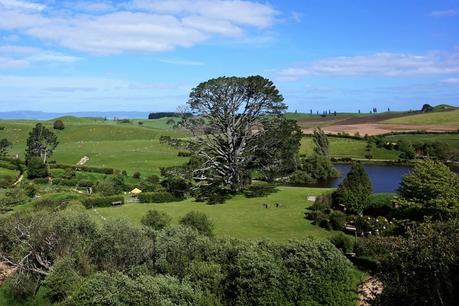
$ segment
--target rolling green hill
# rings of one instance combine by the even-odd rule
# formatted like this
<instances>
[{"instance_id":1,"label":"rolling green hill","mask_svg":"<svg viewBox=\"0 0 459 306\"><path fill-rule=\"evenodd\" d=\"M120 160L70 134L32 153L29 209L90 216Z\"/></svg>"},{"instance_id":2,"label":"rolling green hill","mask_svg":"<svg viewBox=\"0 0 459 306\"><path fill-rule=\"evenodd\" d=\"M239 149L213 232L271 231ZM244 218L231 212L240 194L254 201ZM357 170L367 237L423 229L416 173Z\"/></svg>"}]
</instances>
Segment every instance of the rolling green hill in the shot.
<instances>
[{"instance_id":1,"label":"rolling green hill","mask_svg":"<svg viewBox=\"0 0 459 306\"><path fill-rule=\"evenodd\" d=\"M459 110L458 109L454 110L444 111L425 113L403 117L395 118L383 121L383 123L394 124L420 125L426 125L455 124L459 125Z\"/></svg>"}]
</instances>

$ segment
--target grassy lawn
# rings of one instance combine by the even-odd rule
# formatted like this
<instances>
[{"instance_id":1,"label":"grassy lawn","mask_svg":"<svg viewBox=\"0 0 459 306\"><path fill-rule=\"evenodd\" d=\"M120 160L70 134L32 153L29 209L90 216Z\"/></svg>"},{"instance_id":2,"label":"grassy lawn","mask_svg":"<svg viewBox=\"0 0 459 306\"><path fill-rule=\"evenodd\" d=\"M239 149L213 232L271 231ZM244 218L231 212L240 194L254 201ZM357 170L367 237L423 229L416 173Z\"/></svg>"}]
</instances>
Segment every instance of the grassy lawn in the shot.
<instances>
[{"instance_id":1,"label":"grassy lawn","mask_svg":"<svg viewBox=\"0 0 459 306\"><path fill-rule=\"evenodd\" d=\"M0 166L0 177L9 176L15 178L17 177L19 173L17 171L11 170L5 168L1 168Z\"/></svg>"},{"instance_id":2,"label":"grassy lawn","mask_svg":"<svg viewBox=\"0 0 459 306\"><path fill-rule=\"evenodd\" d=\"M330 153L332 157L340 157L361 158L365 158L367 141L361 140L351 139L345 138L329 137L330 147ZM389 150L382 148L374 148L372 152L374 159L390 159L388 160L398 159L399 152L393 150ZM312 154L313 150L313 144L312 137L303 137L301 144L300 153L308 155Z\"/></svg>"},{"instance_id":3,"label":"grassy lawn","mask_svg":"<svg viewBox=\"0 0 459 306\"><path fill-rule=\"evenodd\" d=\"M402 135L394 135L386 136L386 140L391 141L405 140L413 142L419 141L422 142L447 142L450 146L454 147L459 148L459 134L404 134Z\"/></svg>"},{"instance_id":4,"label":"grassy lawn","mask_svg":"<svg viewBox=\"0 0 459 306\"><path fill-rule=\"evenodd\" d=\"M437 124L459 124L459 110L448 111L436 112L414 115L403 117L395 118L383 121L383 123L398 124L416 125Z\"/></svg>"},{"instance_id":5,"label":"grassy lawn","mask_svg":"<svg viewBox=\"0 0 459 306\"><path fill-rule=\"evenodd\" d=\"M281 241L292 239L299 239L307 237L324 238L331 236L334 232L327 231L317 226L312 225L310 221L303 218L306 208L313 204L305 199L309 195L318 195L330 189L291 187L278 187L279 191L268 196L259 198L247 198L241 195L235 197L220 205L212 205L194 202L191 198L181 202L154 204L127 204L120 207L91 209L90 213L96 218L107 217L125 217L135 223L140 223L141 219L149 209L156 209L168 213L173 219L173 223L177 223L179 219L192 210L200 211L206 214L215 224L214 232L217 237L233 237L243 239L269 239ZM264 208L263 203L269 204L270 208ZM280 203L281 207L275 207L275 203Z\"/></svg>"}]
</instances>

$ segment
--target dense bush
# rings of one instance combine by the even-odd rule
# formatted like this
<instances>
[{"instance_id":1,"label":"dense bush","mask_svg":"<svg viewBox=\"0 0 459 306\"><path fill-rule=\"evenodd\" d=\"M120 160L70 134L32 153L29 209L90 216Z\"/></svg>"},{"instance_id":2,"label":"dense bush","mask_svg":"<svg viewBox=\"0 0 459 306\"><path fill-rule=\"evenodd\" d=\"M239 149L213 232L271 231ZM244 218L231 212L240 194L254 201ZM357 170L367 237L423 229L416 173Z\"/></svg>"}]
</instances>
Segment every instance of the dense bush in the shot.
<instances>
[{"instance_id":1,"label":"dense bush","mask_svg":"<svg viewBox=\"0 0 459 306\"><path fill-rule=\"evenodd\" d=\"M180 177L168 177L162 181L161 184L166 190L177 198L183 198L185 195L189 190L191 186L191 184L186 180Z\"/></svg>"},{"instance_id":2,"label":"dense bush","mask_svg":"<svg viewBox=\"0 0 459 306\"><path fill-rule=\"evenodd\" d=\"M94 192L99 193L105 196L112 196L118 193L112 181L111 181L107 179L106 180L102 180L95 183L94 186Z\"/></svg>"},{"instance_id":3,"label":"dense bush","mask_svg":"<svg viewBox=\"0 0 459 306\"><path fill-rule=\"evenodd\" d=\"M207 216L207 215L201 212L195 211L191 211L181 218L179 222L180 224L196 229L200 234L208 236L212 236L212 231L214 226Z\"/></svg>"},{"instance_id":4,"label":"dense bush","mask_svg":"<svg viewBox=\"0 0 459 306\"><path fill-rule=\"evenodd\" d=\"M317 183L317 180L312 177L307 171L301 170L295 170L288 178L288 183L294 185L309 185Z\"/></svg>"},{"instance_id":5,"label":"dense bush","mask_svg":"<svg viewBox=\"0 0 459 306\"><path fill-rule=\"evenodd\" d=\"M93 243L90 249L91 259L100 269L112 271L117 270L126 270L145 263L149 263L153 250L153 242L148 238L147 233L140 228L132 225L125 220L108 220L103 223L102 227L93 239Z\"/></svg>"},{"instance_id":6,"label":"dense bush","mask_svg":"<svg viewBox=\"0 0 459 306\"><path fill-rule=\"evenodd\" d=\"M59 130L64 130L65 127L63 121L61 120L56 120L53 124L53 128Z\"/></svg>"},{"instance_id":7,"label":"dense bush","mask_svg":"<svg viewBox=\"0 0 459 306\"><path fill-rule=\"evenodd\" d=\"M50 168L53 169L73 169L77 171L89 172L100 173L110 175L115 173L115 170L112 168L93 167L87 166L76 166L61 164L50 164Z\"/></svg>"},{"instance_id":8,"label":"dense bush","mask_svg":"<svg viewBox=\"0 0 459 306\"><path fill-rule=\"evenodd\" d=\"M355 244L355 237L350 236L343 233L338 233L337 235L333 236L330 240L333 245L339 249L344 253L349 253L353 252Z\"/></svg>"},{"instance_id":9,"label":"dense bush","mask_svg":"<svg viewBox=\"0 0 459 306\"><path fill-rule=\"evenodd\" d=\"M133 177L135 179L140 179L141 175L141 173L137 171L138 172L134 172Z\"/></svg>"},{"instance_id":10,"label":"dense bush","mask_svg":"<svg viewBox=\"0 0 459 306\"><path fill-rule=\"evenodd\" d=\"M83 205L87 208L98 207L111 207L113 202L120 202L124 203L124 197L122 196L107 196L105 197L88 197L83 199L82 201Z\"/></svg>"},{"instance_id":11,"label":"dense bush","mask_svg":"<svg viewBox=\"0 0 459 306\"><path fill-rule=\"evenodd\" d=\"M14 177L10 176L1 176L0 179L0 188L7 188L11 187L14 183L16 179Z\"/></svg>"},{"instance_id":12,"label":"dense bush","mask_svg":"<svg viewBox=\"0 0 459 306\"><path fill-rule=\"evenodd\" d=\"M105 272L101 272L94 275L87 279L77 291L67 305L87 306L92 305L125 305L129 306L142 305L156 305L160 306L181 305L200 305L201 296L200 292L195 291L187 284L183 284L173 277L167 276L157 276L143 275L133 278L119 272L110 274Z\"/></svg>"},{"instance_id":13,"label":"dense bush","mask_svg":"<svg viewBox=\"0 0 459 306\"><path fill-rule=\"evenodd\" d=\"M53 267L48 274L45 279L44 284L48 290L46 291L46 295L50 301L54 303L63 301L64 300L73 293L73 292L78 286L81 280L81 277L76 270L74 266L74 260L70 257L64 257L57 260Z\"/></svg>"},{"instance_id":14,"label":"dense bush","mask_svg":"<svg viewBox=\"0 0 459 306\"><path fill-rule=\"evenodd\" d=\"M141 220L141 223L146 226L153 228L155 230L160 230L164 228L170 224L172 219L169 215L164 212L162 212L152 209L154 210L148 210L147 212Z\"/></svg>"},{"instance_id":15,"label":"dense bush","mask_svg":"<svg viewBox=\"0 0 459 306\"><path fill-rule=\"evenodd\" d=\"M31 179L40 178L44 178L48 176L49 175L48 171L48 167L46 163L42 162L44 161L39 157L31 157L28 161L27 166L27 170L28 178Z\"/></svg>"},{"instance_id":16,"label":"dense bush","mask_svg":"<svg viewBox=\"0 0 459 306\"><path fill-rule=\"evenodd\" d=\"M168 192L143 192L145 193L140 193L138 196L139 201L142 203L161 203L172 202L180 200L180 199L176 197L172 194Z\"/></svg>"},{"instance_id":17,"label":"dense bush","mask_svg":"<svg viewBox=\"0 0 459 306\"><path fill-rule=\"evenodd\" d=\"M341 230L343 229L347 219L346 214L340 211L333 210L330 214L329 217L330 226L335 230Z\"/></svg>"}]
</instances>

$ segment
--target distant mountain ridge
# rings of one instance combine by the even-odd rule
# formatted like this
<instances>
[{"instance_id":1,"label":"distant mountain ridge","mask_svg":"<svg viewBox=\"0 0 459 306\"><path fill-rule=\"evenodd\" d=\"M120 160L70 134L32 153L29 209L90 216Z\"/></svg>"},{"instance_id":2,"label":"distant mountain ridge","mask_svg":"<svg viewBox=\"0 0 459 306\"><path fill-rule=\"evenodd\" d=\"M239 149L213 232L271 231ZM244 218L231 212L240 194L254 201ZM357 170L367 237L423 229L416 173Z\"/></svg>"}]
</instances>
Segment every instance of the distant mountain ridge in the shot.
<instances>
[{"instance_id":1,"label":"distant mountain ridge","mask_svg":"<svg viewBox=\"0 0 459 306\"><path fill-rule=\"evenodd\" d=\"M75 112L57 113L34 111L11 111L7 112L0 112L0 119L7 120L17 120L21 119L26 120L48 120L56 118L65 116L86 117L91 117L112 119L116 117L120 119L147 119L150 112L123 111L105 112Z\"/></svg>"}]
</instances>

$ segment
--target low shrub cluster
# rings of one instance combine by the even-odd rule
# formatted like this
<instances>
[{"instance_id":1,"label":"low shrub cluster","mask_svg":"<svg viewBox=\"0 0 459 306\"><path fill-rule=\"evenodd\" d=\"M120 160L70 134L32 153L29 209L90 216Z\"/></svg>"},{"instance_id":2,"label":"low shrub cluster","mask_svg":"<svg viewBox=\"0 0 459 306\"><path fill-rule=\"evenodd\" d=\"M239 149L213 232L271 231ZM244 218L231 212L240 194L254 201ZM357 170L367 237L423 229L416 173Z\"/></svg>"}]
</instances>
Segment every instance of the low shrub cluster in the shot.
<instances>
[{"instance_id":1,"label":"low shrub cluster","mask_svg":"<svg viewBox=\"0 0 459 306\"><path fill-rule=\"evenodd\" d=\"M168 192L149 192L145 193L138 194L138 198L141 203L160 203L173 202L182 200L182 198L178 198L172 194Z\"/></svg>"},{"instance_id":2,"label":"low shrub cluster","mask_svg":"<svg viewBox=\"0 0 459 306\"><path fill-rule=\"evenodd\" d=\"M96 197L88 197L83 199L82 201L83 205L87 208L100 207L109 207L113 205L112 203L115 202L120 202L124 203L124 197L122 196L98 196Z\"/></svg>"},{"instance_id":3,"label":"low shrub cluster","mask_svg":"<svg viewBox=\"0 0 459 306\"><path fill-rule=\"evenodd\" d=\"M262 197L266 196L277 191L274 185L263 185L259 184L261 185L251 185L246 188L243 192L244 194L247 198Z\"/></svg>"},{"instance_id":4,"label":"low shrub cluster","mask_svg":"<svg viewBox=\"0 0 459 306\"><path fill-rule=\"evenodd\" d=\"M115 170L112 168L97 167L83 166L76 166L61 164L56 164L51 164L49 165L51 169L73 169L76 171L99 173L110 175L115 173Z\"/></svg>"}]
</instances>

